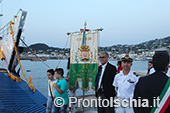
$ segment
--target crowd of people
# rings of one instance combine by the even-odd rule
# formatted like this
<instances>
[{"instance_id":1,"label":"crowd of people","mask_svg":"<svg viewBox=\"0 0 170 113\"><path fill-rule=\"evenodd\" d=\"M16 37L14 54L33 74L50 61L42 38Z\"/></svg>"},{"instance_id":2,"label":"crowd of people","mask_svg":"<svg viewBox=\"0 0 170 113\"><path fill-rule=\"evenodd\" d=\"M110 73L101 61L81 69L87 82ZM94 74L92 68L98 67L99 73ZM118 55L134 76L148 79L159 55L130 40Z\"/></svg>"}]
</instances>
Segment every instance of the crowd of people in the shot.
<instances>
[{"instance_id":1,"label":"crowd of people","mask_svg":"<svg viewBox=\"0 0 170 113\"><path fill-rule=\"evenodd\" d=\"M95 83L95 95L97 99L102 99L102 100L106 99L110 100L111 98L120 100L120 103L124 99L128 99L132 98L137 100L137 103L139 103L139 99L147 99L149 102L149 107L134 106L130 107L131 106L124 107L120 106L115 108L116 107L107 106L109 107L100 106L99 105L97 109L98 113L149 113L158 110L166 113L170 113L170 101L166 102L161 105L164 108L160 110L151 105L154 105L153 99L159 97L165 89L165 87L170 87L170 83L168 82L170 75L168 72L169 68L169 54L165 51L159 51L154 54L152 61L148 61L148 71L145 77L141 77L135 72L131 68L133 64L133 59L127 54L119 61L117 63L118 68L108 62L109 56L107 52L101 52L99 58L101 64L98 68L98 72L96 76ZM55 71L52 69L47 70L47 75L49 80L48 83L48 96L46 112L49 113L66 113L69 101L67 97L75 97L75 93L77 88L79 87L77 82L77 87L73 88L69 87L69 83L70 77L68 70L67 77L63 76L64 72L62 68L57 68ZM60 107L55 106L53 100L58 97L62 97L65 102L64 106ZM77 113L77 105L73 104L69 111L72 113ZM69 58L67 68L69 71L70 62ZM168 96L170 95L170 91L168 89L167 95ZM107 103L103 103L106 105Z\"/></svg>"}]
</instances>

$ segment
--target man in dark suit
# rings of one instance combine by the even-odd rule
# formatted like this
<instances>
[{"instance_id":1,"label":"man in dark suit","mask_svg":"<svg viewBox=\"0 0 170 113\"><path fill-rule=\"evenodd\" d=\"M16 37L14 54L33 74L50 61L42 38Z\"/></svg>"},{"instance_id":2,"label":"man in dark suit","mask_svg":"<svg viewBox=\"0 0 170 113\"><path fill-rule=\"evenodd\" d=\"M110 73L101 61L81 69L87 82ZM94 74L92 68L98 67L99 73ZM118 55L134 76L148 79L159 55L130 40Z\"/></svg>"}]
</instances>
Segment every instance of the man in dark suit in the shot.
<instances>
[{"instance_id":1,"label":"man in dark suit","mask_svg":"<svg viewBox=\"0 0 170 113\"><path fill-rule=\"evenodd\" d=\"M99 67L98 73L96 77L95 84L96 82L95 90L96 88L96 97L101 99L103 99L101 100L106 99L110 100L110 97L113 97L113 100L115 95L115 90L114 86L112 86L113 81L117 71L115 66L111 65L108 61L108 57L109 57L107 52L102 52L100 55L99 59L101 64ZM110 107L110 104L109 107L107 107L99 106L99 102L98 105L98 113L114 113L114 107ZM104 104L107 105L107 103Z\"/></svg>"},{"instance_id":2,"label":"man in dark suit","mask_svg":"<svg viewBox=\"0 0 170 113\"><path fill-rule=\"evenodd\" d=\"M155 52L155 55L153 57L153 66L156 72L148 76L142 77L139 80L135 88L134 95L134 99L138 100L140 96L141 99L147 99L149 103L148 102L148 106L145 102L145 107L137 105L138 106L133 105L135 113L152 113L156 112L163 113L170 113L170 105L167 103L162 104L163 105L167 104L166 105L168 106L164 106L164 111L155 111L153 107L155 106L156 107L154 100L155 98L160 97L164 88L168 88L166 86L170 87L168 82L167 82L169 78L166 74L167 71L169 66L169 56L167 52L163 51ZM167 96L166 96L167 98L170 93L170 92L166 92ZM160 104L157 109L155 110L161 109L160 105L161 107L161 104ZM159 104L161 101L160 99ZM166 98L165 100L167 100Z\"/></svg>"}]
</instances>

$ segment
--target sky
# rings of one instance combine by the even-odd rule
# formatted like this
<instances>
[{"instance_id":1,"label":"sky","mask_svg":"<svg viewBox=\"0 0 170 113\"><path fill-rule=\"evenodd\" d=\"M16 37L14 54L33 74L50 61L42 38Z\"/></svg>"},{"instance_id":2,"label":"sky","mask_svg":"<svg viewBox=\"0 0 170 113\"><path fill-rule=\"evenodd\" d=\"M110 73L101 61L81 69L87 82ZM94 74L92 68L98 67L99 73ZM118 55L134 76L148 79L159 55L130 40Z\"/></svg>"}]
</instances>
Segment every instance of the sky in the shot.
<instances>
[{"instance_id":1,"label":"sky","mask_svg":"<svg viewBox=\"0 0 170 113\"><path fill-rule=\"evenodd\" d=\"M25 37L25 42L29 45L37 43L44 43L54 47L64 47L66 43L68 37L65 33L70 32L78 31L84 27L84 22L87 21L87 28L91 29L102 28L104 29L100 33L99 38L100 46L110 46L120 44L137 44L154 39L158 39L170 36L170 0L84 0L86 1L80 0L0 0L0 13L4 15L0 19L0 27L4 26L8 22L10 21L20 8L27 11L27 16L23 34L21 35ZM69 47L69 44L66 46Z\"/></svg>"}]
</instances>

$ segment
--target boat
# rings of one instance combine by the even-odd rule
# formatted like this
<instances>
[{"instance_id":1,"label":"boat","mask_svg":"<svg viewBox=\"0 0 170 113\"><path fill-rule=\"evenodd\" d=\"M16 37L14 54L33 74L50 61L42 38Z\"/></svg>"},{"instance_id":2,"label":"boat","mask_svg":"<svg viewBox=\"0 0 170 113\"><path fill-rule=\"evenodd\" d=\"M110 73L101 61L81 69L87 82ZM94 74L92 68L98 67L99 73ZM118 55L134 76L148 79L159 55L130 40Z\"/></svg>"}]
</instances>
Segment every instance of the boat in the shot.
<instances>
[{"instance_id":1,"label":"boat","mask_svg":"<svg viewBox=\"0 0 170 113\"><path fill-rule=\"evenodd\" d=\"M46 58L40 58L42 59L35 58L31 58L30 61L43 61L41 60L46 61L48 59Z\"/></svg>"},{"instance_id":2,"label":"boat","mask_svg":"<svg viewBox=\"0 0 170 113\"><path fill-rule=\"evenodd\" d=\"M4 26L4 27L0 29L0 78L1 76L0 83L0 113L42 113L46 111L46 101L47 101L46 97L39 92L31 83L31 76L28 80L22 68L22 67L19 56L23 49L22 47L19 47L20 39L22 33L26 18L27 12L20 9L11 21ZM22 75L24 76L25 80L21 79ZM19 69L18 70L16 69L17 65L19 65ZM19 74L19 73L21 69L22 74L21 74Z\"/></svg>"}]
</instances>

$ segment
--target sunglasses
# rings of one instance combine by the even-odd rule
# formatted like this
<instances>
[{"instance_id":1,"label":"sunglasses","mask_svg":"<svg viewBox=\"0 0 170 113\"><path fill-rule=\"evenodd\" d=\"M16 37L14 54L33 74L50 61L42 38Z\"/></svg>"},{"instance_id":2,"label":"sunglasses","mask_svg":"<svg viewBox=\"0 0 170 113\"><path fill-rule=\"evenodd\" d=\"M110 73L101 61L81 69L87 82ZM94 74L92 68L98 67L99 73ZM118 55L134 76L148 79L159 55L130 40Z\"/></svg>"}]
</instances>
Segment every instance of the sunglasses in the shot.
<instances>
[{"instance_id":1,"label":"sunglasses","mask_svg":"<svg viewBox=\"0 0 170 113\"><path fill-rule=\"evenodd\" d=\"M105 57L98 57L101 59L107 58Z\"/></svg>"}]
</instances>

